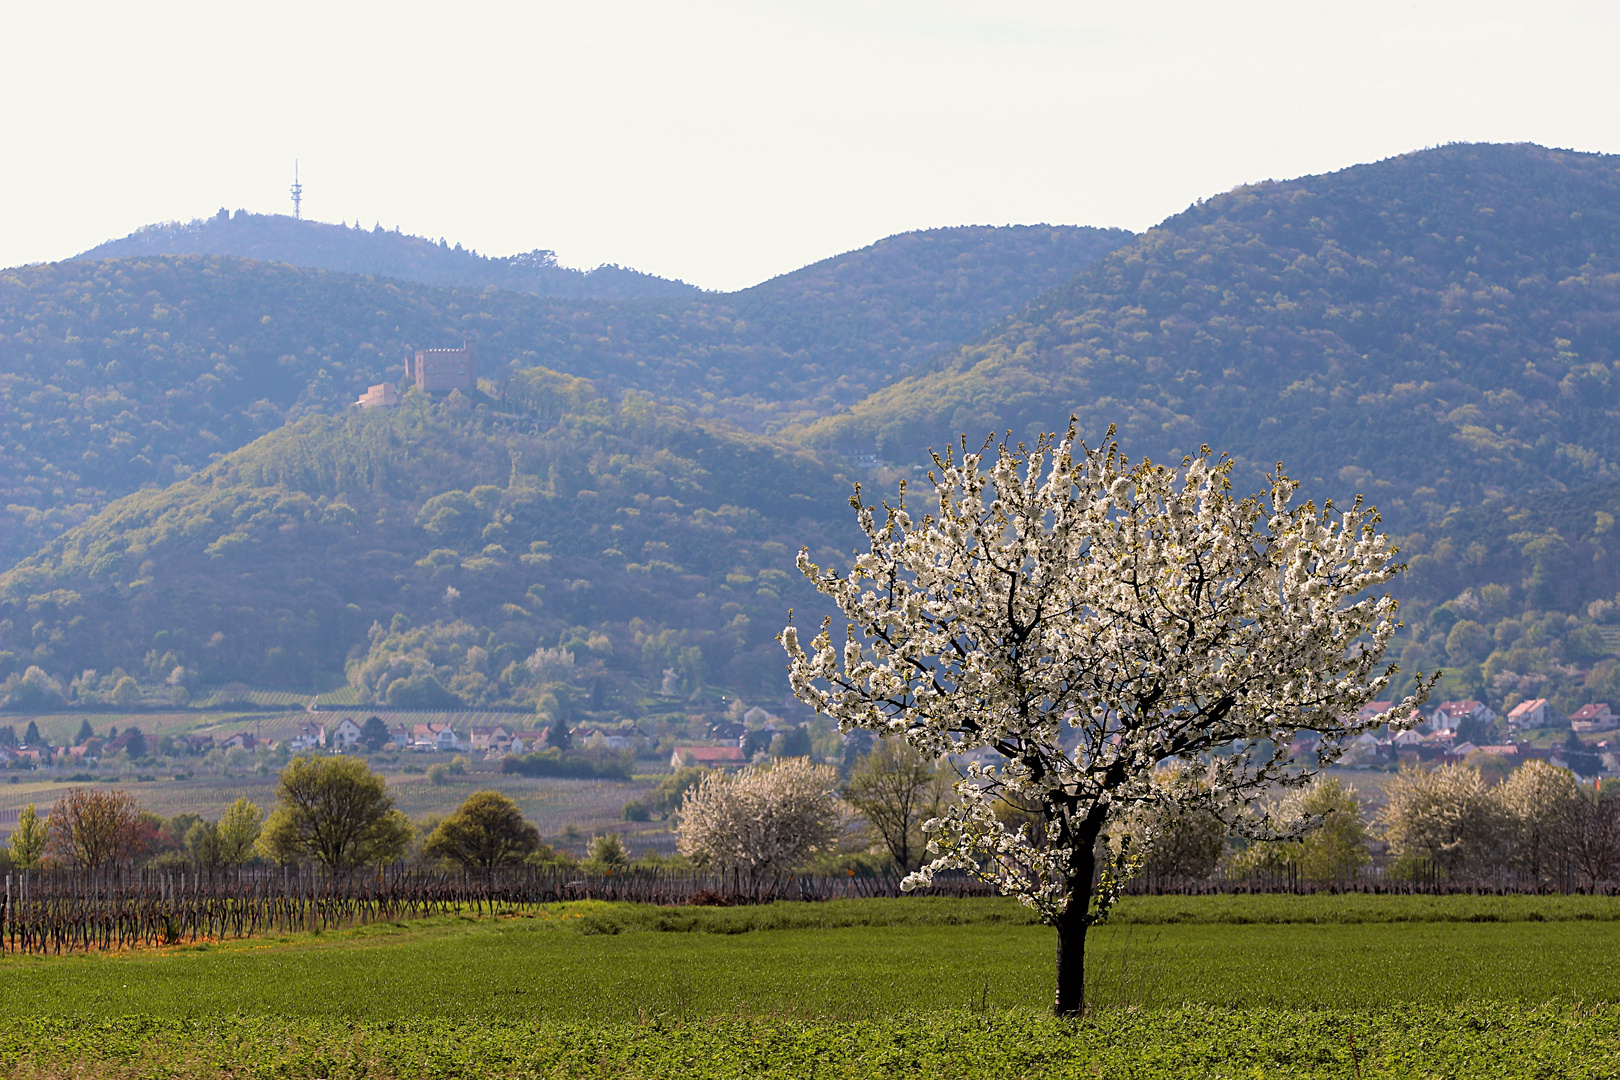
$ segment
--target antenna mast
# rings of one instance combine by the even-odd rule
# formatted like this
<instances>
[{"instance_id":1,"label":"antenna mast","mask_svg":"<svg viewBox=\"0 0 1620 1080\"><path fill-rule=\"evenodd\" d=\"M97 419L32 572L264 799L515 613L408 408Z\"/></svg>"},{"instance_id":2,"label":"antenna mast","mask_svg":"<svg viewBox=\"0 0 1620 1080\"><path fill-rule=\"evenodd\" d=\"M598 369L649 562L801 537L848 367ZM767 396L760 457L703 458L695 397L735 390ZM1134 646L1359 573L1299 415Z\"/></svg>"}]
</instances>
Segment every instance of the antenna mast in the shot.
<instances>
[{"instance_id":1,"label":"antenna mast","mask_svg":"<svg viewBox=\"0 0 1620 1080\"><path fill-rule=\"evenodd\" d=\"M298 166L297 159L295 159L295 179L293 184L290 189L294 210L294 214L295 220L301 220L301 208L302 186L298 179Z\"/></svg>"}]
</instances>

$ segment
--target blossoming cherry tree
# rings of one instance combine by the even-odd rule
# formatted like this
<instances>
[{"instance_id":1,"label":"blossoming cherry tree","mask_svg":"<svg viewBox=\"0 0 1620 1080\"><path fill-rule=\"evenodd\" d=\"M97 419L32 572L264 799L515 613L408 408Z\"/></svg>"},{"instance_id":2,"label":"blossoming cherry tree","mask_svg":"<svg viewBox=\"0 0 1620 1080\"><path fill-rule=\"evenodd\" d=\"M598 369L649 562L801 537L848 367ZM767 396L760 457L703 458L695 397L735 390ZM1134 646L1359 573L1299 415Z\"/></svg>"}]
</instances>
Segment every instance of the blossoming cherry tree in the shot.
<instances>
[{"instance_id":1,"label":"blossoming cherry tree","mask_svg":"<svg viewBox=\"0 0 1620 1080\"><path fill-rule=\"evenodd\" d=\"M1110 822L1205 809L1248 836L1276 835L1271 823L1249 809L1263 792L1308 780L1378 721L1357 719L1358 709L1384 691L1396 669L1379 661L1398 624L1393 599L1369 594L1401 570L1372 510L1292 503L1296 485L1277 468L1262 495L1240 499L1231 492L1232 461L1205 449L1176 468L1127 461L1112 442L1090 449L1071 428L1067 435L987 453L936 454L931 512L915 519L904 495L883 514L851 497L869 547L844 574L814 565L802 551L797 565L849 620L840 646L828 620L807 650L791 623L781 634L797 696L848 729L865 728L967 763L946 810L927 824L929 861L905 880L909 889L928 885L937 872L956 870L982 877L1035 909L1057 931L1056 1012L1081 1011L1085 930L1105 914L1142 847L1098 861L1099 839ZM1433 680L1420 677L1397 716L1424 700ZM1302 731L1319 735L1309 752L1296 758L1290 749Z\"/></svg>"}]
</instances>

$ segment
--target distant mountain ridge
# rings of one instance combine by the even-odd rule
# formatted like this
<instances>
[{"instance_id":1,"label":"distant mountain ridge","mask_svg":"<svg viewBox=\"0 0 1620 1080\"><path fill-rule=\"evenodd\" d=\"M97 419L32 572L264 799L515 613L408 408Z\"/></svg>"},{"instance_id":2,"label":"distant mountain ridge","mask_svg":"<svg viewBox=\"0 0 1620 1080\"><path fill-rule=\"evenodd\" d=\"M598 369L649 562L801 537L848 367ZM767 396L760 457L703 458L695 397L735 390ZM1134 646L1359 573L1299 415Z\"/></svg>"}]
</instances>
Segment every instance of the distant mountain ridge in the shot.
<instances>
[{"instance_id":1,"label":"distant mountain ridge","mask_svg":"<svg viewBox=\"0 0 1620 1080\"><path fill-rule=\"evenodd\" d=\"M477 342L481 374L497 383L507 371L539 365L592 379L607 394L634 390L697 414L767 432L820 417L999 324L1044 290L1130 237L1120 230L1034 226L943 229L897 236L738 293L620 299L540 297L504 289L458 289L218 255L157 255L47 264L0 272L0 569L130 490L172 483L299 415L344 411L368 385L400 379L402 358L414 349Z\"/></svg>"},{"instance_id":2,"label":"distant mountain ridge","mask_svg":"<svg viewBox=\"0 0 1620 1080\"><path fill-rule=\"evenodd\" d=\"M1317 176L1245 186L1202 202L1108 254L995 333L810 428L806 437L825 446L865 440L896 461L919 460L925 447L1012 430L1018 438L1063 426L1072 410L1093 442L1116 423L1127 454L1174 460L1206 443L1240 457L1246 487L1278 459L1311 491L1343 499L1364 492L1390 517L1411 525L1510 491L1580 486L1620 479L1620 157L1559 151L1530 145L1453 145Z\"/></svg>"},{"instance_id":3,"label":"distant mountain ridge","mask_svg":"<svg viewBox=\"0 0 1620 1080\"><path fill-rule=\"evenodd\" d=\"M692 285L609 264L587 271L559 266L553 251L540 249L508 257L487 257L461 247L398 232L295 219L284 215L260 215L237 210L233 215L222 209L213 217L145 226L123 238L107 241L74 257L78 261L162 255L202 254L235 256L332 271L375 275L447 287L478 289L491 287L551 297L615 299L694 296L701 291Z\"/></svg>"}]
</instances>

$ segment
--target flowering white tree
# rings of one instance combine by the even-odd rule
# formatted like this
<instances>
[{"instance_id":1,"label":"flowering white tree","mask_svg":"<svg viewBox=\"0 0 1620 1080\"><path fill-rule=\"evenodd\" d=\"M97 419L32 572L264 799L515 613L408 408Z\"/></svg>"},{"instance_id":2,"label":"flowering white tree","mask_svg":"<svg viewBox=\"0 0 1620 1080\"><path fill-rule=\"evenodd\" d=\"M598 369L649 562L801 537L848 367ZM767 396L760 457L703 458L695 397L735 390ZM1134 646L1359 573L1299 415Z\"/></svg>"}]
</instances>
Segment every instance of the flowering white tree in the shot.
<instances>
[{"instance_id":1,"label":"flowering white tree","mask_svg":"<svg viewBox=\"0 0 1620 1080\"><path fill-rule=\"evenodd\" d=\"M1104 913L1141 848L1097 870L1097 840L1108 824L1149 808L1209 811L1250 836L1276 835L1249 804L1277 784L1298 784L1336 759L1347 740L1376 725L1357 711L1386 688L1393 672L1378 662L1397 624L1393 599L1361 595L1391 579L1400 569L1370 510L1290 505L1296 485L1277 470L1263 496L1239 499L1230 492L1231 462L1205 449L1178 469L1127 461L1112 443L1092 450L1071 429L1065 438L1043 437L1032 451L1003 445L992 458L965 450L935 459L933 511L916 520L901 497L882 520L856 494L851 501L871 546L842 577L799 556L800 570L839 605L850 624L840 648L827 621L808 651L790 624L782 634L795 693L842 726L902 735L926 755L993 750L993 764L970 763L946 812L928 823L932 860L907 879L907 887L926 886L940 870L961 870L988 880L1032 907L1057 929L1057 1012L1082 1009L1085 929ZM1322 736L1302 761L1290 747L1301 730ZM1431 681L1421 679L1399 716L1426 697ZM1036 816L997 814L997 804L1038 809Z\"/></svg>"},{"instance_id":2,"label":"flowering white tree","mask_svg":"<svg viewBox=\"0 0 1620 1080\"><path fill-rule=\"evenodd\" d=\"M1517 822L1503 800L1501 791L1488 785L1476 767L1456 763L1432 769L1405 768L1385 785L1386 804L1378 817L1386 839L1403 868L1413 872L1434 871L1449 874L1477 872L1498 864L1511 853Z\"/></svg>"},{"instance_id":3,"label":"flowering white tree","mask_svg":"<svg viewBox=\"0 0 1620 1080\"><path fill-rule=\"evenodd\" d=\"M714 771L684 794L679 818L677 851L735 876L753 894L766 882L797 867L815 852L830 847L838 835L842 812L835 795L838 778L835 769L801 758L782 758L767 766L746 767L735 775Z\"/></svg>"}]
</instances>

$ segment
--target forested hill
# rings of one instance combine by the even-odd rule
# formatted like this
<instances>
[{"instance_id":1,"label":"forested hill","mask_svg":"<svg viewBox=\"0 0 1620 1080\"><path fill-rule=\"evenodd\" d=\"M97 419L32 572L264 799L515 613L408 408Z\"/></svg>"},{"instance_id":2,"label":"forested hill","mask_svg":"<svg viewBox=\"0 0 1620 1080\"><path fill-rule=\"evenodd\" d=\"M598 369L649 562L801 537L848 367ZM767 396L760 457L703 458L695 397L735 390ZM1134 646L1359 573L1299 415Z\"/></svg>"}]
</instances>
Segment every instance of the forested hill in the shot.
<instances>
[{"instance_id":1,"label":"forested hill","mask_svg":"<svg viewBox=\"0 0 1620 1080\"><path fill-rule=\"evenodd\" d=\"M107 241L75 257L78 261L185 254L227 255L326 270L382 276L435 285L473 289L493 287L545 296L579 298L682 297L699 292L691 285L612 265L583 270L559 266L553 251L540 249L509 257L487 257L461 247L398 232L296 219L283 215L264 215L221 210L214 217L146 226L123 238Z\"/></svg>"},{"instance_id":2,"label":"forested hill","mask_svg":"<svg viewBox=\"0 0 1620 1080\"><path fill-rule=\"evenodd\" d=\"M790 353L818 354L842 372L841 392L864 384L873 388L994 329L1000 322L1133 237L1122 229L1036 225L1032 226L963 226L897 234L858 250L827 259L724 298L746 325L767 328L777 346Z\"/></svg>"},{"instance_id":3,"label":"forested hill","mask_svg":"<svg viewBox=\"0 0 1620 1080\"><path fill-rule=\"evenodd\" d=\"M632 393L611 401L585 381L538 368L516 372L505 402L454 395L434 402L412 388L400 408L301 418L175 484L126 496L0 577L0 669L39 665L66 693L87 667L101 672L80 680L91 695L116 666L147 683L197 686L238 679L258 685L304 688L320 673L345 670L366 698L401 704L533 703L541 694L596 696L599 707L619 708L645 694L685 695L711 685L774 701L786 692L783 653L774 639L792 605L814 620L817 600L792 563L801 543L829 560L854 543L845 482L804 453L752 436L699 426Z\"/></svg>"},{"instance_id":4,"label":"forested hill","mask_svg":"<svg viewBox=\"0 0 1620 1080\"><path fill-rule=\"evenodd\" d=\"M1401 690L1415 672L1443 669L1448 673L1437 699L1483 699L1501 714L1524 698L1548 697L1565 715L1584 704L1620 699L1620 529L1620 483L1607 483L1566 491L1524 491L1454 512L1399 540L1409 570L1394 582L1405 627L1392 649L1403 670Z\"/></svg>"},{"instance_id":5,"label":"forested hill","mask_svg":"<svg viewBox=\"0 0 1620 1080\"><path fill-rule=\"evenodd\" d=\"M1125 237L1117 231L1041 228L945 230L897 237L733 296L631 300L553 299L500 290L466 291L219 256L171 256L41 265L0 272L0 508L0 569L120 495L149 484L166 485L292 418L342 410L370 385L400 379L403 358L413 349L476 342L481 372L496 382L509 367L541 365L591 378L609 393L629 388L761 431L812 418L859 398L933 352L950 348L1017 310L1050 284Z\"/></svg>"},{"instance_id":6,"label":"forested hill","mask_svg":"<svg viewBox=\"0 0 1620 1080\"><path fill-rule=\"evenodd\" d=\"M1324 175L1243 187L1201 203L1114 251L995 334L815 427L809 437L827 444L871 441L889 458L907 462L959 435L1060 428L1073 410L1093 441L1116 422L1127 454L1174 460L1205 442L1243 458L1243 485L1280 458L1311 492L1366 493L1394 523L1411 525L1493 496L1540 487L1576 486L1620 478L1620 158L1521 145L1453 145Z\"/></svg>"}]
</instances>

